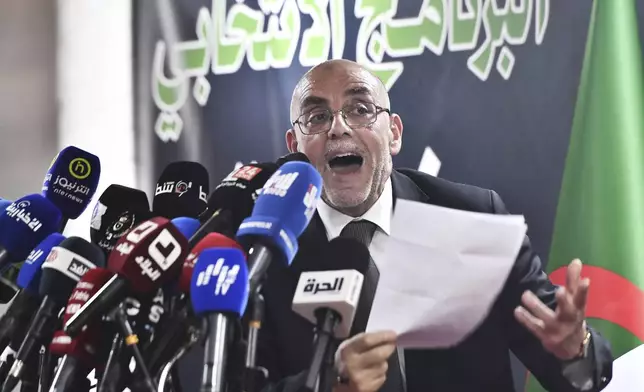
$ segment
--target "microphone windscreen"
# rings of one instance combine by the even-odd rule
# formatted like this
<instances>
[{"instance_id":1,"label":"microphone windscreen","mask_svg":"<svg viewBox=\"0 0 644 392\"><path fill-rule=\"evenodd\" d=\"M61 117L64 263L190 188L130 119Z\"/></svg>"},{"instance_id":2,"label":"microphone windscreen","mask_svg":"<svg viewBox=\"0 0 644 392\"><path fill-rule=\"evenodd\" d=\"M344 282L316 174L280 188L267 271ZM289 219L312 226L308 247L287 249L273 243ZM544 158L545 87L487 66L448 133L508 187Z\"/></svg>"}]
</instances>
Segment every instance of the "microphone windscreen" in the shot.
<instances>
[{"instance_id":1,"label":"microphone windscreen","mask_svg":"<svg viewBox=\"0 0 644 392\"><path fill-rule=\"evenodd\" d=\"M69 297L63 318L63 323L66 323L72 315L76 313L86 302L100 290L107 281L113 277L114 273L105 268L99 267L88 270L77 283Z\"/></svg>"},{"instance_id":2,"label":"microphone windscreen","mask_svg":"<svg viewBox=\"0 0 644 392\"><path fill-rule=\"evenodd\" d=\"M6 208L12 204L12 201L3 199L0 199L0 212L2 212L6 210Z\"/></svg>"},{"instance_id":3,"label":"microphone windscreen","mask_svg":"<svg viewBox=\"0 0 644 392\"><path fill-rule=\"evenodd\" d=\"M95 245L79 237L69 237L52 249L42 267L42 274L39 289L39 293L41 297L47 296L57 303L62 304L66 303L73 289L85 273L94 268L101 267L105 267L105 258L103 252Z\"/></svg>"},{"instance_id":4,"label":"microphone windscreen","mask_svg":"<svg viewBox=\"0 0 644 392\"><path fill-rule=\"evenodd\" d=\"M228 313L240 317L244 314L248 300L249 291L248 272L244 253L238 249L230 248L213 248L202 251L195 265L191 283L190 299L196 315L215 312Z\"/></svg>"},{"instance_id":5,"label":"microphone windscreen","mask_svg":"<svg viewBox=\"0 0 644 392\"><path fill-rule=\"evenodd\" d=\"M204 166L196 162L183 161L169 164L164 170L157 181L153 203L153 211L155 215L171 219L183 216L197 218L207 207L207 196L209 192L209 175Z\"/></svg>"},{"instance_id":6,"label":"microphone windscreen","mask_svg":"<svg viewBox=\"0 0 644 392\"><path fill-rule=\"evenodd\" d=\"M108 261L108 269L118 274L129 282L132 290L142 294L150 293L160 287L165 283L178 277L182 263L189 251L187 240L169 220L161 217L156 217L140 224L119 240L116 246L110 255Z\"/></svg>"},{"instance_id":7,"label":"microphone windscreen","mask_svg":"<svg viewBox=\"0 0 644 392\"><path fill-rule=\"evenodd\" d=\"M283 156L279 158L276 162L277 165L281 167L283 165L288 162L297 161L303 162L310 163L310 161L306 155L304 153L300 152L294 152L296 153L291 153Z\"/></svg>"},{"instance_id":8,"label":"microphone windscreen","mask_svg":"<svg viewBox=\"0 0 644 392\"><path fill-rule=\"evenodd\" d=\"M151 216L149 203L146 194L140 190L116 184L112 184L102 193L94 208L91 221L90 232L92 242L100 246L99 242L104 239L111 229L115 222L124 216L130 218L134 216L147 214L144 219L149 219ZM128 221L133 222L133 219L127 219ZM127 225L125 223L123 230Z\"/></svg>"},{"instance_id":9,"label":"microphone windscreen","mask_svg":"<svg viewBox=\"0 0 644 392\"><path fill-rule=\"evenodd\" d=\"M69 355L83 360L89 366L96 366L97 352L97 341L100 337L98 325L92 324L73 338L62 331L56 332L49 347L52 354L60 356ZM95 295L104 284L112 277L113 273L103 268L95 268L88 271L81 279L73 290L67 303L63 317L63 323L66 323L72 315L76 313L91 297Z\"/></svg>"},{"instance_id":10,"label":"microphone windscreen","mask_svg":"<svg viewBox=\"0 0 644 392\"><path fill-rule=\"evenodd\" d=\"M277 169L277 165L273 163L246 164L245 165L233 171L226 177L221 182L210 196L208 202L208 210L212 213L221 209L230 211L232 214L232 224L235 231L243 219L250 215L254 206L259 191L273 174Z\"/></svg>"},{"instance_id":11,"label":"microphone windscreen","mask_svg":"<svg viewBox=\"0 0 644 392\"><path fill-rule=\"evenodd\" d=\"M35 295L38 294L42 268L43 264L48 257L52 249L60 244L65 238L65 236L59 233L52 233L34 248L21 268L16 281L19 287Z\"/></svg>"},{"instance_id":12,"label":"microphone windscreen","mask_svg":"<svg viewBox=\"0 0 644 392\"><path fill-rule=\"evenodd\" d=\"M97 188L101 170L99 157L72 145L62 150L54 159L46 175L42 190L43 195L57 206L65 217L69 219L77 219L88 206Z\"/></svg>"},{"instance_id":13,"label":"microphone windscreen","mask_svg":"<svg viewBox=\"0 0 644 392\"><path fill-rule=\"evenodd\" d=\"M4 247L12 258L7 262L14 262L23 261L34 247L43 240L50 234L58 230L61 224L62 215L59 209L51 202L44 197L38 194L32 194L23 197L12 203L4 212L0 213L0 246Z\"/></svg>"},{"instance_id":14,"label":"microphone windscreen","mask_svg":"<svg viewBox=\"0 0 644 392\"><path fill-rule=\"evenodd\" d=\"M172 219L172 222L179 231L185 238L190 238L198 229L201 223L196 218L182 217Z\"/></svg>"},{"instance_id":15,"label":"microphone windscreen","mask_svg":"<svg viewBox=\"0 0 644 392\"><path fill-rule=\"evenodd\" d=\"M261 240L279 251L278 259L285 265L290 265L298 249L297 239L307 226L316 209L317 203L320 197L322 184L321 176L313 166L304 162L287 162L268 180L262 189L253 209L251 216L243 221L237 233L238 240L243 244L252 245L253 241Z\"/></svg>"},{"instance_id":16,"label":"microphone windscreen","mask_svg":"<svg viewBox=\"0 0 644 392\"><path fill-rule=\"evenodd\" d=\"M180 291L184 293L189 293L191 281L195 264L201 252L206 249L213 248L236 248L243 252L245 251L242 246L234 240L228 237L218 233L209 233L199 242L195 246L185 260L183 264L178 286Z\"/></svg>"},{"instance_id":17,"label":"microphone windscreen","mask_svg":"<svg viewBox=\"0 0 644 392\"><path fill-rule=\"evenodd\" d=\"M142 210L137 212L131 211L124 212L112 219L112 221L105 225L104 231L93 238L92 242L99 246L107 258L119 240L131 230L139 224L146 220L150 219L153 214L149 211Z\"/></svg>"},{"instance_id":18,"label":"microphone windscreen","mask_svg":"<svg viewBox=\"0 0 644 392\"><path fill-rule=\"evenodd\" d=\"M368 249L365 245L354 239L346 237L336 237L328 243L324 253L325 257L319 260L323 264L312 265L311 270L319 271L338 270L355 270L364 275L368 269L370 261L370 253Z\"/></svg>"}]
</instances>

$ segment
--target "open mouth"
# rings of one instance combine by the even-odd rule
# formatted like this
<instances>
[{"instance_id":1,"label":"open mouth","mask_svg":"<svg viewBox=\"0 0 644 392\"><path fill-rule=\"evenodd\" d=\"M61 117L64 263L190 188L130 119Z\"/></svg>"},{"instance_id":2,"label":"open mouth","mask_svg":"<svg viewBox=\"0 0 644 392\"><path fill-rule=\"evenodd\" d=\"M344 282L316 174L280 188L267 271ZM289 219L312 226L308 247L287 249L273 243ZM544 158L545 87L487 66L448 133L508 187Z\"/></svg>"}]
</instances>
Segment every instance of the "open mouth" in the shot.
<instances>
[{"instance_id":1,"label":"open mouth","mask_svg":"<svg viewBox=\"0 0 644 392\"><path fill-rule=\"evenodd\" d=\"M364 162L364 158L356 154L347 153L338 155L329 160L328 164L331 170L335 171L344 172L348 172L356 170L360 168Z\"/></svg>"}]
</instances>

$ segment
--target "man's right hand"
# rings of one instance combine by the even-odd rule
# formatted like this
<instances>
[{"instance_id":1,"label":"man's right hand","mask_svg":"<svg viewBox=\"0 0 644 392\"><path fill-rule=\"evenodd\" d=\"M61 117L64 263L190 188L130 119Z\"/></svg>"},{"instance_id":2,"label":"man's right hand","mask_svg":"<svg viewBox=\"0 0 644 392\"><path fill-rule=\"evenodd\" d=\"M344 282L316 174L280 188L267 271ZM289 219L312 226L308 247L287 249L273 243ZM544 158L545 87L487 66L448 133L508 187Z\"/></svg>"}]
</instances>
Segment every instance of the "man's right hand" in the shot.
<instances>
[{"instance_id":1,"label":"man's right hand","mask_svg":"<svg viewBox=\"0 0 644 392\"><path fill-rule=\"evenodd\" d=\"M396 349L396 333L392 331L383 331L370 333L361 333L345 341L340 345L336 354L339 373L342 378L348 381L347 383L339 384L334 388L334 392L377 392L385 382L388 365L387 361Z\"/></svg>"}]
</instances>

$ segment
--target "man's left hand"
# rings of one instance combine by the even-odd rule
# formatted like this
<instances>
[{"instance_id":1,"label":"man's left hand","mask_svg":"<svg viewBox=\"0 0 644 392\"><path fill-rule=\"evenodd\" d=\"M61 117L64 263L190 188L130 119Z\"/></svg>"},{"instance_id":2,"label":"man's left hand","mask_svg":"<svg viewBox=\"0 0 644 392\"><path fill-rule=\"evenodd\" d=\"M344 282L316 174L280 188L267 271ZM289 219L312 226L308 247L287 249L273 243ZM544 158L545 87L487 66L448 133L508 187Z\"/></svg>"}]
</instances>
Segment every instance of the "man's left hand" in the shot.
<instances>
[{"instance_id":1,"label":"man's left hand","mask_svg":"<svg viewBox=\"0 0 644 392\"><path fill-rule=\"evenodd\" d=\"M582 262L576 259L569 264L566 276L566 285L558 288L556 293L557 307L554 311L547 306L531 291L524 292L522 296L522 306L518 306L514 311L516 319L535 335L541 342L546 349L560 359L565 360L573 359L581 354L582 346L586 334L585 315L588 291L590 282L588 278L581 279Z\"/></svg>"}]
</instances>

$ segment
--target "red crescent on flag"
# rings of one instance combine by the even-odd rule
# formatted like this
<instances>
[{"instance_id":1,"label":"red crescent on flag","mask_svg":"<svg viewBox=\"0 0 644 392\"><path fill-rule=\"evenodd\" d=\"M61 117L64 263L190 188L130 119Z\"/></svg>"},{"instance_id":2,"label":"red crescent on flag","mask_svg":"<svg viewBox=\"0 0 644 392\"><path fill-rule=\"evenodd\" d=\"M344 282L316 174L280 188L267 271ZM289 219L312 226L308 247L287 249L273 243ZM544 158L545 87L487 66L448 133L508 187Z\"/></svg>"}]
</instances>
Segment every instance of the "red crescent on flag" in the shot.
<instances>
[{"instance_id":1,"label":"red crescent on flag","mask_svg":"<svg viewBox=\"0 0 644 392\"><path fill-rule=\"evenodd\" d=\"M626 278L602 267L583 265L582 276L590 279L590 285L586 313L586 317L602 319L616 324L629 331L639 339L644 341L644 291ZM562 266L551 273L550 278L553 283L559 285L565 285L567 266Z\"/></svg>"}]
</instances>

